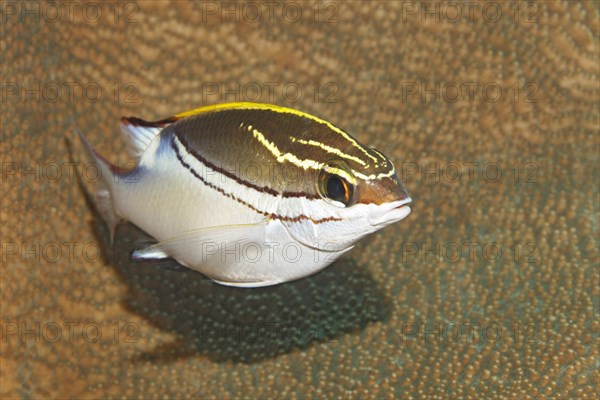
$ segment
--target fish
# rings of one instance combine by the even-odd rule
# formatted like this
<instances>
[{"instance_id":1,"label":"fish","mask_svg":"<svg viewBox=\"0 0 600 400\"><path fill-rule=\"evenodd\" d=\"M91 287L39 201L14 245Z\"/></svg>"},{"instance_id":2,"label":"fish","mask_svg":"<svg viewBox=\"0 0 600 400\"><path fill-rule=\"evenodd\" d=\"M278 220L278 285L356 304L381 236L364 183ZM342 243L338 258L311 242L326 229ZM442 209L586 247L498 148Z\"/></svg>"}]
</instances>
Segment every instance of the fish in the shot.
<instances>
[{"instance_id":1,"label":"fish","mask_svg":"<svg viewBox=\"0 0 600 400\"><path fill-rule=\"evenodd\" d=\"M378 150L364 146L344 130L318 117L290 108L271 104L237 102L208 105L156 121L148 121L135 117L122 117L120 126L128 141L130 154L136 160L133 168L118 167L96 152L83 134L78 133L88 158L97 166L101 176L96 193L97 206L109 228L112 243L117 225L123 220L131 222L154 238L157 242L133 251L132 260L146 260L172 258L185 267L200 272L218 284L248 288L274 285L306 277L321 270L352 249L360 239L408 216L411 210L407 204L412 201L392 162Z\"/></svg>"}]
</instances>

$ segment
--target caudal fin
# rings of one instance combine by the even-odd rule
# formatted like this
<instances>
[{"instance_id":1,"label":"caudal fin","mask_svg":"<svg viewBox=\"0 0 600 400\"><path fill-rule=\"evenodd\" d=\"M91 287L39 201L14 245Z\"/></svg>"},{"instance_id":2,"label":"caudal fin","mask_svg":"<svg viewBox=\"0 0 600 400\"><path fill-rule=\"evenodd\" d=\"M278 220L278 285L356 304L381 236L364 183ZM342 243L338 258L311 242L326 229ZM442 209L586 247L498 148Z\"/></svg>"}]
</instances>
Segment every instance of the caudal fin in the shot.
<instances>
[{"instance_id":1,"label":"caudal fin","mask_svg":"<svg viewBox=\"0 0 600 400\"><path fill-rule=\"evenodd\" d=\"M115 213L113 203L112 193L114 188L116 167L94 150L91 145L82 133L78 131L78 135L85 148L90 161L98 170L99 177L96 182L96 204L100 213L107 224L109 229L111 243L113 242L115 230L121 218Z\"/></svg>"}]
</instances>

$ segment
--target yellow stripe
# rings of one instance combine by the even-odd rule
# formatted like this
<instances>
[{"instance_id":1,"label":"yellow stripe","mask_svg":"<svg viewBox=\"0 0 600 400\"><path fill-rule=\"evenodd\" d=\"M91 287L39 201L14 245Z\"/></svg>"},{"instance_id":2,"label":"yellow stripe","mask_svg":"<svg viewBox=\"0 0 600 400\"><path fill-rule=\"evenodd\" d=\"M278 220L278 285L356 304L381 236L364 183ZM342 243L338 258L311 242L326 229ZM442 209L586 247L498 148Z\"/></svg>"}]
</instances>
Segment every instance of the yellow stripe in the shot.
<instances>
[{"instance_id":1,"label":"yellow stripe","mask_svg":"<svg viewBox=\"0 0 600 400\"><path fill-rule=\"evenodd\" d=\"M291 114L309 119L327 126L333 131L339 134L347 140L367 156L377 163L378 159L368 153L364 147L342 130L328 122L312 115L293 109L285 107L269 104L246 102L234 102L230 103L224 103L205 106L181 113L176 115L177 118L184 118L200 114L216 111L237 109L266 110L281 113Z\"/></svg>"},{"instance_id":2,"label":"yellow stripe","mask_svg":"<svg viewBox=\"0 0 600 400\"><path fill-rule=\"evenodd\" d=\"M257 129L253 129L252 132L254 137L275 156L278 162L288 161L299 167L303 168L305 170L310 168L313 169L319 169L322 164L314 160L307 159L303 160L298 159L294 154L281 152L279 148L273 143L267 140L265 136L259 131Z\"/></svg>"},{"instance_id":3,"label":"yellow stripe","mask_svg":"<svg viewBox=\"0 0 600 400\"><path fill-rule=\"evenodd\" d=\"M321 148L329 153L334 154L346 159L352 160L366 167L366 163L362 160L360 158L349 155L336 148L332 147L320 142L311 140L305 141L307 140L300 139L293 137L291 137L292 142L297 142L302 144L309 145Z\"/></svg>"},{"instance_id":4,"label":"yellow stripe","mask_svg":"<svg viewBox=\"0 0 600 400\"><path fill-rule=\"evenodd\" d=\"M381 152L376 149L372 148L372 149L376 154L377 155L384 161L387 161L387 159Z\"/></svg>"},{"instance_id":5,"label":"yellow stripe","mask_svg":"<svg viewBox=\"0 0 600 400\"><path fill-rule=\"evenodd\" d=\"M377 175L373 174L369 175L368 176L353 170L353 173L358 177L362 179L367 181L370 180L379 179L387 177L391 177L396 171L395 172L395 168L392 164L392 170L389 171L385 173L381 173Z\"/></svg>"},{"instance_id":6,"label":"yellow stripe","mask_svg":"<svg viewBox=\"0 0 600 400\"><path fill-rule=\"evenodd\" d=\"M254 137L275 156L278 162L282 162L287 161L305 170L308 169L313 169L318 170L323 169L325 165L315 160L308 159L302 160L298 159L294 154L281 152L279 148L272 142L268 141L262 133L256 129L253 129L252 132ZM343 177L353 184L357 184L356 179L345 171L341 169L329 167L329 170L338 175Z\"/></svg>"}]
</instances>

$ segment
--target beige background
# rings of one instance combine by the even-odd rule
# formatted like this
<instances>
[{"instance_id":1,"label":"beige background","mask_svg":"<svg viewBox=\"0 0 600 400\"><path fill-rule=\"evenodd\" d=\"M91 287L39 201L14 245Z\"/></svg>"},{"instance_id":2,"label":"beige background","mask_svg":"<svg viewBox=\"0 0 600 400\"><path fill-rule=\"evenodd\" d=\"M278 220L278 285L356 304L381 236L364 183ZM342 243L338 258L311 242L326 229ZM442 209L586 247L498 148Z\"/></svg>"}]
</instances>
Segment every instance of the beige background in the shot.
<instances>
[{"instance_id":1,"label":"beige background","mask_svg":"<svg viewBox=\"0 0 600 400\"><path fill-rule=\"evenodd\" d=\"M7 398L206 397L437 397L593 397L598 389L599 308L598 229L599 6L597 2L541 1L501 6L504 14L492 20L494 5L479 2L469 20L451 22L455 11L443 2L425 19L419 2L292 3L304 12L299 20L280 4L271 19L265 12L252 23L256 7L238 4L224 22L221 3L195 4L155 1L99 7L102 15L94 22L96 8L78 2L72 15L57 16L46 3L28 3L34 14L21 19L22 4L8 1L2 4L2 235L0 396ZM403 176L415 203L410 218L361 242L349 256L312 278L272 288L242 291L213 285L199 274L173 270L173 262L132 264L127 257L134 245L150 240L130 225L120 225L114 247L107 244L107 232L82 189L91 185L69 176L69 139L80 128L101 153L122 164L129 161L117 123L123 114L157 119L204 104L254 98L256 86L263 88L261 100L289 106L324 117L390 156L400 169L418 167L418 173ZM503 96L494 103L478 89L471 100L465 92L453 103L453 85L492 84L503 89ZM471 180L465 162L500 165L504 177L495 183L477 167ZM421 175L423 163L434 169L436 161L447 174L438 179ZM437 87L440 98L408 94L407 89L414 83L418 90ZM482 254L482 246L495 242L504 253L495 260ZM451 165L461 165L463 175L454 183ZM81 160L80 146L73 144L73 161ZM463 244L470 242L479 244L472 255ZM452 252L455 244L463 248L459 258ZM295 84L302 90L293 102ZM226 87L236 94L225 98Z\"/></svg>"}]
</instances>

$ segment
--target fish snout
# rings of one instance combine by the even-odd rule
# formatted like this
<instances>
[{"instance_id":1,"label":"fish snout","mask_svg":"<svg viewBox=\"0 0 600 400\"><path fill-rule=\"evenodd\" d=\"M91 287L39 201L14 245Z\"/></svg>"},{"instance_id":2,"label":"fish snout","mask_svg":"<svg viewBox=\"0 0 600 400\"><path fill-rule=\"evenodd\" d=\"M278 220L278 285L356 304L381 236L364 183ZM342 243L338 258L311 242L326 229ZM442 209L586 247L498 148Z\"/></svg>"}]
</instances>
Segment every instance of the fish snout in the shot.
<instances>
[{"instance_id":1,"label":"fish snout","mask_svg":"<svg viewBox=\"0 0 600 400\"><path fill-rule=\"evenodd\" d=\"M380 228L401 220L407 217L411 213L411 208L407 204L413 201L408 195L405 198L380 205L369 217L369 223L373 226Z\"/></svg>"}]
</instances>

